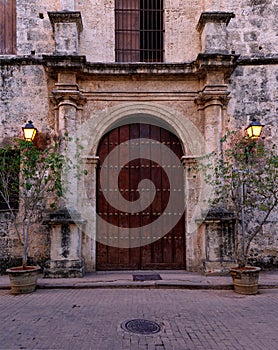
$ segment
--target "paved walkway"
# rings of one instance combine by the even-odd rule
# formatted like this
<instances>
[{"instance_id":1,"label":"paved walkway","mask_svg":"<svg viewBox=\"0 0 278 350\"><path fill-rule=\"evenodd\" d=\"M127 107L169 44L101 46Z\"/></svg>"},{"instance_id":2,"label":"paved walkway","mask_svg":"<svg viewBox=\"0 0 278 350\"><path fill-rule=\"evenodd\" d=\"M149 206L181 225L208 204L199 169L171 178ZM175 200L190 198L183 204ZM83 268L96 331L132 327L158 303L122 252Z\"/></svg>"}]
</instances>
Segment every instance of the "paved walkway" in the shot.
<instances>
[{"instance_id":1,"label":"paved walkway","mask_svg":"<svg viewBox=\"0 0 278 350\"><path fill-rule=\"evenodd\" d=\"M38 289L49 288L75 288L79 289L86 288L168 288L191 289L233 289L231 276L207 276L178 270L180 271L134 271L112 272L104 272L88 273L82 278L58 278L56 279L39 277L38 282ZM278 271L265 272L261 271L259 279L259 289L272 288L278 288ZM133 281L133 274L146 275L151 275L157 273L161 276L162 280L155 280ZM0 276L0 289L10 289L8 276Z\"/></svg>"},{"instance_id":2,"label":"paved walkway","mask_svg":"<svg viewBox=\"0 0 278 350\"><path fill-rule=\"evenodd\" d=\"M0 350L16 350L20 349L35 350L219 350L278 350L278 289L265 289L255 296L246 296L235 293L231 290L146 289L112 288L99 289L61 289L38 289L35 293L15 296L11 295L8 290L0 290ZM136 319L154 322L160 326L160 332L153 334L138 334L125 330L124 323Z\"/></svg>"}]
</instances>

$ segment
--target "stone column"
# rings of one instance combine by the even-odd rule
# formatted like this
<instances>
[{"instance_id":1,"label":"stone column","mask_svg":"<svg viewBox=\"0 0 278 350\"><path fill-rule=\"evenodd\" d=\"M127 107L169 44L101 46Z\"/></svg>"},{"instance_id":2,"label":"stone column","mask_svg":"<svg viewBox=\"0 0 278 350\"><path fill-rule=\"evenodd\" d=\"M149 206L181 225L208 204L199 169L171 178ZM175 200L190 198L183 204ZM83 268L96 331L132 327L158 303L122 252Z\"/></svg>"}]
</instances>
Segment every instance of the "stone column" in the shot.
<instances>
[{"instance_id":1,"label":"stone column","mask_svg":"<svg viewBox=\"0 0 278 350\"><path fill-rule=\"evenodd\" d=\"M78 277L83 276L85 270L82 255L82 234L86 223L75 209L79 198L78 193L78 180L75 173L76 169L72 169L67 175L68 179L71 184L71 194L67 196L66 200L61 200L59 204L59 209L49 213L48 223L51 229L51 249L50 260L44 272L46 277ZM52 91L52 95L51 99L55 106L57 119L56 122L56 133L62 138L66 131L73 141L61 141L61 151L63 154L69 146L73 154L76 150L77 146L75 138L76 129L79 123L79 112L83 107L86 100L80 91L76 81L76 77L74 73L59 73L56 89ZM67 157L71 154L67 150ZM73 162L75 157L72 157Z\"/></svg>"},{"instance_id":2,"label":"stone column","mask_svg":"<svg viewBox=\"0 0 278 350\"><path fill-rule=\"evenodd\" d=\"M63 11L59 12L47 12L51 22L54 34L55 44L55 55L78 55L79 43L79 35L83 28L82 22L81 13L76 11ZM71 1L65 1L62 3L71 3ZM70 7L70 5L64 5Z\"/></svg>"}]
</instances>

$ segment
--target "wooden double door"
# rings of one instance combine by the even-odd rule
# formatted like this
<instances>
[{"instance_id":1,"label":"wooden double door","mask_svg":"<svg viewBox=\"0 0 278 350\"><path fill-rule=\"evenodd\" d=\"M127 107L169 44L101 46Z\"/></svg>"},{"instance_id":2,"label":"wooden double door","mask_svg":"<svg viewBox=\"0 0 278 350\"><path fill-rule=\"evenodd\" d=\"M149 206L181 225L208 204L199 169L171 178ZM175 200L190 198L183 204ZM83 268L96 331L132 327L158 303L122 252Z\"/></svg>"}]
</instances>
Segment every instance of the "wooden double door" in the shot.
<instances>
[{"instance_id":1,"label":"wooden double door","mask_svg":"<svg viewBox=\"0 0 278 350\"><path fill-rule=\"evenodd\" d=\"M178 212L172 212L168 204L170 196L170 189L180 194L180 202L184 202L184 179L183 172L177 172L177 165L173 165L173 159L163 147L167 147L180 159L183 154L179 139L171 132L159 126L141 123L123 125L114 129L102 137L98 150L99 162L97 172L97 270L180 269L185 269L185 224L184 205ZM155 194L150 200L150 204L136 211L123 210L117 206L117 200L121 196L130 203L140 200L140 194L148 195L148 193L139 192L138 185L142 179L150 179L155 188ZM149 228L149 234L152 239L148 244L138 244L138 237L134 237L134 229L139 235L142 227ZM131 154L131 149L135 150L141 156L127 162L124 153ZM118 169L117 187L115 189L115 174L110 169ZM159 145L155 148L156 160L153 159L151 144ZM106 193L114 193L113 204L107 198ZM164 234L163 230L170 224L171 229ZM160 227L153 225L160 218ZM120 236L123 230L127 233L124 237ZM112 160L106 161L112 153ZM170 179L175 185L170 187ZM140 191L148 191L149 189L144 188ZM169 181L169 170L172 174ZM119 148L120 144L127 147ZM145 146L150 142L150 148ZM103 225L104 221L109 225ZM137 240L135 245L133 239ZM114 228L111 232L110 227Z\"/></svg>"}]
</instances>

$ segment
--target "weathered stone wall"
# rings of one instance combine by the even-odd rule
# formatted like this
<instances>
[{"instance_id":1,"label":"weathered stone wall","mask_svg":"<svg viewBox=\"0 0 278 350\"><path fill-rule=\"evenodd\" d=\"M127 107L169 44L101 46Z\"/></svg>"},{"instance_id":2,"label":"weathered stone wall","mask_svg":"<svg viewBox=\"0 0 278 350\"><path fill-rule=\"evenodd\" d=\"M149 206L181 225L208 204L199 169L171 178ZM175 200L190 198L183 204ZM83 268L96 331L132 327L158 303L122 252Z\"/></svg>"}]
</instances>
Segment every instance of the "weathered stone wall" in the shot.
<instances>
[{"instance_id":1,"label":"weathered stone wall","mask_svg":"<svg viewBox=\"0 0 278 350\"><path fill-rule=\"evenodd\" d=\"M227 126L230 130L239 129L243 126L247 126L252 118L256 117L265 125L262 136L266 142L275 143L278 147L278 141L277 137L278 131L278 118L277 114L278 108L277 97L278 65L250 65L239 65L235 70L230 79L229 88L231 92L231 99L228 108L228 116L229 122ZM250 255L251 257L250 262L268 268L277 267L278 247L277 225L278 209L272 215L268 223L263 228L262 233L258 235L252 243Z\"/></svg>"},{"instance_id":2,"label":"weathered stone wall","mask_svg":"<svg viewBox=\"0 0 278 350\"><path fill-rule=\"evenodd\" d=\"M196 0L188 2L177 0L165 0L164 4L165 10L164 18L165 22L165 62L189 62L195 59L200 51L200 35L196 29L200 15L204 11L217 11L232 12L236 15L227 26L229 51L244 56L270 56L276 53L278 40L276 34L278 29L277 20L278 11L277 0L247 0L236 2L232 2L228 0ZM74 10L82 13L83 30L80 35L80 41L79 54L87 56L88 61L95 62L114 62L114 0L75 0ZM52 29L47 12L62 10L60 1L36 1L18 0L17 5L17 55L31 55L52 54L54 50L54 41Z\"/></svg>"},{"instance_id":3,"label":"weathered stone wall","mask_svg":"<svg viewBox=\"0 0 278 350\"><path fill-rule=\"evenodd\" d=\"M52 29L47 13L49 11L58 11L60 8L60 1L54 0L45 1L39 0L17 0L17 55L33 55L51 54L54 50L54 43Z\"/></svg>"},{"instance_id":4,"label":"weathered stone wall","mask_svg":"<svg viewBox=\"0 0 278 350\"><path fill-rule=\"evenodd\" d=\"M244 125L248 125L250 119L257 117L265 125L264 132L264 137L269 138L273 141L277 142L276 134L277 136L277 101L278 95L277 91L278 71L277 65L253 65L250 61L247 65L240 65L237 67L229 80L229 87L231 99L228 108L228 112L230 121L229 126L231 128L239 128Z\"/></svg>"},{"instance_id":5,"label":"weathered stone wall","mask_svg":"<svg viewBox=\"0 0 278 350\"><path fill-rule=\"evenodd\" d=\"M9 64L5 61L0 61L0 111L1 139L8 137L21 136L21 127L25 125L28 120L32 120L42 132L51 127L51 122L48 117L48 111L49 107L47 82L44 68L39 65L30 63L28 64L22 60Z\"/></svg>"},{"instance_id":6,"label":"weathered stone wall","mask_svg":"<svg viewBox=\"0 0 278 350\"><path fill-rule=\"evenodd\" d=\"M10 214L4 211L0 211L0 274L5 272L6 268L13 266L17 266L21 264L22 250L22 246L16 233L13 225L10 219ZM30 263L38 264L43 267L45 263L49 258L50 241L50 237L48 227L44 225L36 227L31 231L30 238L29 253L28 254Z\"/></svg>"},{"instance_id":7,"label":"weathered stone wall","mask_svg":"<svg viewBox=\"0 0 278 350\"><path fill-rule=\"evenodd\" d=\"M278 28L277 20L278 10L278 4L277 0L252 0L236 1L223 0L221 7L223 11L230 11L235 13L235 18L230 23L228 27L230 50L242 56L277 56L277 49L278 39L276 35Z\"/></svg>"},{"instance_id":8,"label":"weathered stone wall","mask_svg":"<svg viewBox=\"0 0 278 350\"><path fill-rule=\"evenodd\" d=\"M31 60L28 64L20 59L12 64L8 64L7 61L0 61L0 124L1 135L0 144L7 139L14 137L22 137L22 132L21 127L25 125L28 120L32 120L40 131L46 131L51 129L51 118L48 117L49 104L47 82L44 68L37 64L33 64ZM1 271L3 272L7 266L13 266L21 262L21 246L12 224L8 221L9 215L7 212L0 212L0 261ZM49 257L49 233L46 226L41 226L36 229L36 233L30 246L29 256L33 259L33 261L42 265Z\"/></svg>"},{"instance_id":9,"label":"weathered stone wall","mask_svg":"<svg viewBox=\"0 0 278 350\"><path fill-rule=\"evenodd\" d=\"M270 58L277 58L278 36L278 0L247 0L237 1L223 0L195 0L191 1L165 0L165 62L193 62L202 50L201 33L196 29L201 13L205 11L216 11L233 12L235 15L225 29L225 24L220 24L227 41L227 53L240 55L237 67L227 81L230 98L227 110L223 109L223 130L246 127L252 117L257 117L265 124L264 137L272 142L277 142L277 128L278 96L277 92L278 66ZM69 6L71 10L80 11L82 17L83 29L79 36L79 55L85 55L88 62L114 62L114 0L86 0L64 1L50 0L46 2L41 0L17 0L17 56L29 56L25 59L15 58L9 62L8 57L0 56L0 113L1 139L20 135L22 126L31 118L39 130L53 132L57 123L57 104L55 109L49 98L59 77L49 73L41 56L54 54L55 48L54 33L47 12L62 11L64 6ZM202 78L178 79L173 78L166 80L162 76L155 79L141 79L139 74L132 77L113 79L81 77L77 82L80 90L87 100L83 108L78 105L78 123L94 117L96 122L100 122L103 115L112 109L125 104L146 103L156 108L165 107L177 112L182 124L188 117L202 133L206 131L205 120L214 116L214 108L209 112L206 118L204 111L198 112L194 100L205 84ZM264 229L264 235L257 238L252 246L252 260L256 259L264 266L277 266L278 246L277 227L276 212ZM1 214L0 255L5 260L18 255L17 245L13 235L8 236L6 217ZM40 260L49 257L49 234L44 235L48 229L44 228L35 242L32 255ZM211 75L208 82L212 84L218 84L219 80ZM213 250L213 239L208 242ZM259 63L253 59L262 59Z\"/></svg>"},{"instance_id":10,"label":"weathered stone wall","mask_svg":"<svg viewBox=\"0 0 278 350\"><path fill-rule=\"evenodd\" d=\"M252 243L250 249L250 255L249 262L253 264L261 267L265 269L271 269L278 268L278 231L277 216L277 212L268 223L263 226L262 234L257 236Z\"/></svg>"}]
</instances>

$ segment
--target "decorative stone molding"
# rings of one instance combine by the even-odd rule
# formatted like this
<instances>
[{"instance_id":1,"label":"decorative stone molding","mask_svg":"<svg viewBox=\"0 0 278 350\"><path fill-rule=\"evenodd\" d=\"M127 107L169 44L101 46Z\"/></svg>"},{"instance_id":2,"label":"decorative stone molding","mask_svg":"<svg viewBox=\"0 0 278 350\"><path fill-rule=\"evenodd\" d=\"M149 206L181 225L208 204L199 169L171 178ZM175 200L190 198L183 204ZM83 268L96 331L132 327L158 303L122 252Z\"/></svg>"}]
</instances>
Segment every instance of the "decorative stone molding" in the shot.
<instances>
[{"instance_id":1,"label":"decorative stone molding","mask_svg":"<svg viewBox=\"0 0 278 350\"><path fill-rule=\"evenodd\" d=\"M196 165L197 159L196 161L196 156L185 156L185 155L180 158L182 159L180 159L185 169L188 167Z\"/></svg>"},{"instance_id":2,"label":"decorative stone molding","mask_svg":"<svg viewBox=\"0 0 278 350\"><path fill-rule=\"evenodd\" d=\"M228 221L235 222L235 215L231 212L224 208L218 207L217 208L213 208L209 210L204 221L204 223L215 222L219 222Z\"/></svg>"},{"instance_id":3,"label":"decorative stone molding","mask_svg":"<svg viewBox=\"0 0 278 350\"><path fill-rule=\"evenodd\" d=\"M213 75L219 72L227 79L236 67L239 56L234 54L204 53L199 53L195 61L188 63L154 63L150 64L144 63L88 63L85 56L67 55L55 56L43 55L43 62L48 73L55 76L66 67L68 72L75 72L79 78L86 77L86 79L90 76L91 79L97 78L114 79L122 78L147 80L168 79L185 79L189 78L204 79L209 71Z\"/></svg>"},{"instance_id":4,"label":"decorative stone molding","mask_svg":"<svg viewBox=\"0 0 278 350\"><path fill-rule=\"evenodd\" d=\"M78 41L79 35L83 28L81 13L76 11L63 11L59 12L47 12L53 29L55 41L55 55L78 55Z\"/></svg>"},{"instance_id":5,"label":"decorative stone molding","mask_svg":"<svg viewBox=\"0 0 278 350\"><path fill-rule=\"evenodd\" d=\"M228 25L231 19L235 17L235 14L232 12L203 12L200 17L197 26L197 30L201 33L207 23L223 23L227 25Z\"/></svg>"},{"instance_id":6,"label":"decorative stone molding","mask_svg":"<svg viewBox=\"0 0 278 350\"><path fill-rule=\"evenodd\" d=\"M76 23L77 28L79 33L83 31L83 26L81 14L79 11L62 11L58 12L48 12L48 14L54 33L55 31L55 24L62 23Z\"/></svg>"},{"instance_id":7,"label":"decorative stone molding","mask_svg":"<svg viewBox=\"0 0 278 350\"><path fill-rule=\"evenodd\" d=\"M85 162L86 164L90 164L96 166L97 166L97 165L99 162L99 156L89 156L85 157Z\"/></svg>"},{"instance_id":8,"label":"decorative stone molding","mask_svg":"<svg viewBox=\"0 0 278 350\"><path fill-rule=\"evenodd\" d=\"M215 106L217 105L224 109L226 109L230 98L229 96L230 92L226 90L228 86L222 85L216 85L212 86L206 86L203 90L199 92L198 96L195 98L195 102L198 110L202 110L210 106Z\"/></svg>"},{"instance_id":9,"label":"decorative stone molding","mask_svg":"<svg viewBox=\"0 0 278 350\"><path fill-rule=\"evenodd\" d=\"M70 105L74 107L78 110L82 110L86 102L86 99L80 91L76 90L53 90L52 92L52 96L50 97L52 102L55 105L55 109L60 109L58 108L64 105Z\"/></svg>"},{"instance_id":10,"label":"decorative stone molding","mask_svg":"<svg viewBox=\"0 0 278 350\"><path fill-rule=\"evenodd\" d=\"M236 16L231 12L203 12L200 17L199 21L197 25L197 29L201 35L202 53L228 53L227 32L226 28L231 18Z\"/></svg>"},{"instance_id":11,"label":"decorative stone molding","mask_svg":"<svg viewBox=\"0 0 278 350\"><path fill-rule=\"evenodd\" d=\"M230 54L212 53L200 53L197 57L196 61L196 65L200 71L201 72L205 75L207 75L209 71L210 72L215 75L215 74L219 72L220 73L221 71L223 75L223 79L229 77L235 68L239 57L239 55Z\"/></svg>"}]
</instances>

